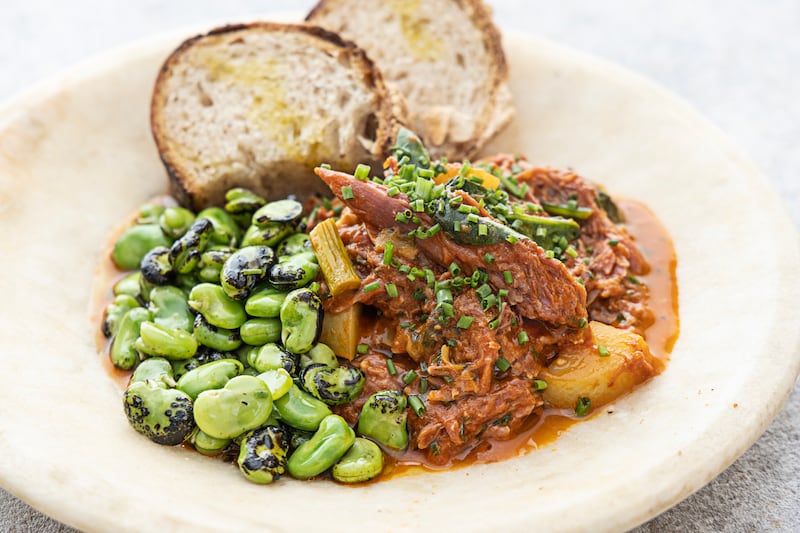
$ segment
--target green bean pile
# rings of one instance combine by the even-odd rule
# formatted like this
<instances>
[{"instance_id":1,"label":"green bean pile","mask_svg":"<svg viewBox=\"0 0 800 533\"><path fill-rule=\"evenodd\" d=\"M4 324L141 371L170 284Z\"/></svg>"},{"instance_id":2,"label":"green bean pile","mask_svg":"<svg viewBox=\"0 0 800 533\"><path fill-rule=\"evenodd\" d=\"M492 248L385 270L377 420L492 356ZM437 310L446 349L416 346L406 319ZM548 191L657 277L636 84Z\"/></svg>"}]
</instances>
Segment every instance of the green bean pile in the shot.
<instances>
[{"instance_id":1,"label":"green bean pile","mask_svg":"<svg viewBox=\"0 0 800 533\"><path fill-rule=\"evenodd\" d=\"M135 222L117 239L110 257L121 270L134 270L114 284L114 299L106 308L102 325L103 333L111 339L109 357L117 368L134 371L123 397L124 411L132 427L158 444L175 445L187 442L204 455L237 455L238 468L249 481L268 484L287 472L297 479L309 479L330 470L334 479L347 483L366 481L378 475L383 469L383 454L376 442L393 449L404 449L408 442L405 395L391 390L374 393L363 407L357 433L329 407L353 401L363 390L365 378L359 369L341 364L332 349L318 341L324 316L317 281L319 266L306 229L302 205L293 199L268 202L246 189L230 189L224 208L210 207L196 214L188 209L151 203L141 207Z\"/></svg>"}]
</instances>

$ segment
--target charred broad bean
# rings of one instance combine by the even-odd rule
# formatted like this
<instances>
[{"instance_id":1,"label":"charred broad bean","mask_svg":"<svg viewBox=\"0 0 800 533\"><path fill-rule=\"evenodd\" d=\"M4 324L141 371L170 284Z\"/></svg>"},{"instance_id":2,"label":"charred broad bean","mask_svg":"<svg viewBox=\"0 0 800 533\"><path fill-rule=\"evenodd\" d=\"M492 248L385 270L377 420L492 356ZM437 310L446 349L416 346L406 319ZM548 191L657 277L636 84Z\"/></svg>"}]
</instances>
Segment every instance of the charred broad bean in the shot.
<instances>
[{"instance_id":1,"label":"charred broad bean","mask_svg":"<svg viewBox=\"0 0 800 533\"><path fill-rule=\"evenodd\" d=\"M125 412L131 426L138 432L146 436L156 443L166 445L176 445L181 443L194 427L192 399L181 390L163 388L153 381L149 382L135 382L130 385L123 396L123 403Z\"/></svg>"},{"instance_id":2,"label":"charred broad bean","mask_svg":"<svg viewBox=\"0 0 800 533\"><path fill-rule=\"evenodd\" d=\"M280 317L282 325L281 338L284 346L290 351L297 354L302 354L309 351L317 341L321 332L323 314L322 303L318 296L309 289L301 288L289 293L281 306Z\"/></svg>"},{"instance_id":3,"label":"charred broad bean","mask_svg":"<svg viewBox=\"0 0 800 533\"><path fill-rule=\"evenodd\" d=\"M340 365L337 357L333 350L327 345L321 342L316 344L306 353L301 356L300 361L301 369L313 364L321 364L326 365L332 368L336 368Z\"/></svg>"},{"instance_id":4,"label":"charred broad bean","mask_svg":"<svg viewBox=\"0 0 800 533\"><path fill-rule=\"evenodd\" d=\"M249 350L245 352L246 362L249 366L254 368L260 373L269 370L285 369L289 374L295 374L297 365L296 356L273 342Z\"/></svg>"},{"instance_id":5,"label":"charred broad bean","mask_svg":"<svg viewBox=\"0 0 800 533\"><path fill-rule=\"evenodd\" d=\"M258 282L264 279L275 260L274 251L267 246L245 246L232 254L224 263L220 277L221 286L229 297L238 300L246 299Z\"/></svg>"},{"instance_id":6,"label":"charred broad bean","mask_svg":"<svg viewBox=\"0 0 800 533\"><path fill-rule=\"evenodd\" d=\"M237 463L243 475L251 482L262 484L270 483L278 479L286 470L286 462L289 449L289 439L286 431L276 425L269 425L265 427L257 429L247 434L241 442Z\"/></svg>"},{"instance_id":7,"label":"charred broad bean","mask_svg":"<svg viewBox=\"0 0 800 533\"><path fill-rule=\"evenodd\" d=\"M289 256L305 252L313 252L313 250L310 239L308 234L304 233L297 233L287 237L282 241L279 244L275 251L278 256Z\"/></svg>"},{"instance_id":8,"label":"charred broad bean","mask_svg":"<svg viewBox=\"0 0 800 533\"><path fill-rule=\"evenodd\" d=\"M219 284L222 268L226 260L232 255L235 249L226 247L217 247L206 250L201 256L197 271L197 277L201 282L205 282Z\"/></svg>"},{"instance_id":9,"label":"charred broad bean","mask_svg":"<svg viewBox=\"0 0 800 533\"><path fill-rule=\"evenodd\" d=\"M366 380L360 369L349 366L342 366L335 368L320 364L311 364L303 369L301 376L303 386L305 390L318 399L330 405L341 405L353 401L362 391Z\"/></svg>"},{"instance_id":10,"label":"charred broad bean","mask_svg":"<svg viewBox=\"0 0 800 533\"><path fill-rule=\"evenodd\" d=\"M279 258L278 262L271 267L268 276L268 280L274 287L288 291L302 287L313 281L319 273L320 268L316 261L316 257L313 252L305 252L289 256L284 256Z\"/></svg>"},{"instance_id":11,"label":"charred broad bean","mask_svg":"<svg viewBox=\"0 0 800 533\"><path fill-rule=\"evenodd\" d=\"M362 408L357 428L359 434L372 439L389 448L397 450L403 450L408 446L407 414L407 398L403 393L393 390L384 390L372 394Z\"/></svg>"},{"instance_id":12,"label":"charred broad bean","mask_svg":"<svg viewBox=\"0 0 800 533\"><path fill-rule=\"evenodd\" d=\"M171 245L169 252L169 259L176 273L181 274L185 274L191 272L198 264L202 253L205 249L207 245L213 230L213 224L208 220L203 218L195 220L184 234Z\"/></svg>"}]
</instances>

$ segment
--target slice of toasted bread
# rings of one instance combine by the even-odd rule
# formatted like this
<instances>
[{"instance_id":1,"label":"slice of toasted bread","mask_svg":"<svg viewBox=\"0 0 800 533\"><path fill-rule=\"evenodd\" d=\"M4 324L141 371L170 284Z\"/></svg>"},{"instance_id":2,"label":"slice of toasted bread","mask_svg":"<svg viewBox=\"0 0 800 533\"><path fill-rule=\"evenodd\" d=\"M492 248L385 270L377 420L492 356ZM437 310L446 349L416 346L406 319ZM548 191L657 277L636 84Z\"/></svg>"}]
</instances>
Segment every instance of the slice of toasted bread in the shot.
<instances>
[{"instance_id":1,"label":"slice of toasted bread","mask_svg":"<svg viewBox=\"0 0 800 533\"><path fill-rule=\"evenodd\" d=\"M151 105L151 125L155 141L172 182L173 192L182 203L198 208L222 202L225 190L235 186L247 187L267 197L302 196L325 188L311 170L322 162L349 169L361 162L379 164L392 143L403 112L402 98L386 87L380 73L360 48L321 28L294 24L256 23L219 28L188 40L170 55L158 73Z\"/></svg>"},{"instance_id":2,"label":"slice of toasted bread","mask_svg":"<svg viewBox=\"0 0 800 533\"><path fill-rule=\"evenodd\" d=\"M513 113L510 91L507 85L507 68L499 32L492 22L490 9L478 0L328 0L321 0L305 20L336 32L362 47L381 70L387 82L396 86L407 100L411 128L422 136L432 156L456 159L474 156L482 146L507 124Z\"/></svg>"}]
</instances>

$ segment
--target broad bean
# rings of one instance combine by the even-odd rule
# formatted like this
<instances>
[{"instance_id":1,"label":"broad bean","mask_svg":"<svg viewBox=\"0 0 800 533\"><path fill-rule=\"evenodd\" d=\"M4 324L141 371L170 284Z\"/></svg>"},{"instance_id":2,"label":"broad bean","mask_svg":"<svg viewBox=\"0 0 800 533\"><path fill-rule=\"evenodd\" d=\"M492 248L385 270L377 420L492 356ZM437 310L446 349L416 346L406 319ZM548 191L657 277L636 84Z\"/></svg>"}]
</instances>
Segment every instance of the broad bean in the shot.
<instances>
[{"instance_id":1,"label":"broad bean","mask_svg":"<svg viewBox=\"0 0 800 533\"><path fill-rule=\"evenodd\" d=\"M231 444L231 439L220 439L209 436L197 427L196 427L189 436L188 441L201 454L210 456L217 455L226 449Z\"/></svg>"},{"instance_id":2,"label":"broad bean","mask_svg":"<svg viewBox=\"0 0 800 533\"><path fill-rule=\"evenodd\" d=\"M129 310L140 306L138 301L132 296L125 294L121 294L116 296L112 302L106 307L102 324L102 328L103 334L107 337L112 337L116 335L121 321L124 316Z\"/></svg>"},{"instance_id":3,"label":"broad bean","mask_svg":"<svg viewBox=\"0 0 800 533\"><path fill-rule=\"evenodd\" d=\"M287 224L275 222L271 222L260 226L252 225L246 230L242 240L242 246L249 246L258 245L271 247L276 245L293 232L293 228Z\"/></svg>"},{"instance_id":4,"label":"broad bean","mask_svg":"<svg viewBox=\"0 0 800 533\"><path fill-rule=\"evenodd\" d=\"M261 288L256 288L247 299L245 303L245 309L248 314L254 317L267 318L274 318L280 316L280 308L288 293L270 286L266 286Z\"/></svg>"},{"instance_id":5,"label":"broad bean","mask_svg":"<svg viewBox=\"0 0 800 533\"><path fill-rule=\"evenodd\" d=\"M164 358L155 357L146 359L139 364L134 371L129 383L144 382L152 382L163 388L174 387L175 383L172 365Z\"/></svg>"},{"instance_id":6,"label":"broad bean","mask_svg":"<svg viewBox=\"0 0 800 533\"><path fill-rule=\"evenodd\" d=\"M140 334L141 325L151 318L149 311L141 307L136 307L126 312L119 325L119 327L110 347L110 357L113 364L118 368L126 370L133 368L139 360L139 355L136 349L135 344Z\"/></svg>"},{"instance_id":7,"label":"broad bean","mask_svg":"<svg viewBox=\"0 0 800 533\"><path fill-rule=\"evenodd\" d=\"M282 421L293 428L305 431L316 431L324 418L331 414L330 408L324 403L305 392L295 385L292 385L287 393L281 397L275 400L274 405L278 415Z\"/></svg>"},{"instance_id":8,"label":"broad bean","mask_svg":"<svg viewBox=\"0 0 800 533\"><path fill-rule=\"evenodd\" d=\"M283 368L267 370L257 375L257 377L266 383L270 391L273 401L277 400L286 394L293 385L293 380L291 375Z\"/></svg>"},{"instance_id":9,"label":"broad bean","mask_svg":"<svg viewBox=\"0 0 800 533\"><path fill-rule=\"evenodd\" d=\"M292 375L296 374L296 367L297 363L296 356L275 343L267 343L261 346L251 349L244 352L247 364L255 369L260 373L269 370L276 370L282 368Z\"/></svg>"},{"instance_id":10,"label":"broad bean","mask_svg":"<svg viewBox=\"0 0 800 533\"><path fill-rule=\"evenodd\" d=\"M151 313L153 322L162 326L173 329L180 329L189 332L193 330L193 314L188 305L187 298L184 292L176 287L170 286L158 286L151 289L148 308Z\"/></svg>"},{"instance_id":11,"label":"broad bean","mask_svg":"<svg viewBox=\"0 0 800 533\"><path fill-rule=\"evenodd\" d=\"M197 350L198 345L192 334L184 330L165 327L150 321L141 323L139 337L134 344L137 350L148 355L165 357L169 359L187 359L193 356Z\"/></svg>"},{"instance_id":12,"label":"broad bean","mask_svg":"<svg viewBox=\"0 0 800 533\"><path fill-rule=\"evenodd\" d=\"M221 286L210 283L202 283L197 285L190 291L188 305L202 315L209 324L226 329L232 329L239 328L247 318L243 305L239 302L229 297Z\"/></svg>"},{"instance_id":13,"label":"broad bean","mask_svg":"<svg viewBox=\"0 0 800 533\"><path fill-rule=\"evenodd\" d=\"M272 401L269 390L263 381L253 376L241 375L231 379L225 384L224 388L204 391L199 394L194 404L194 417L199 428L211 437L223 439L237 437L264 424L272 413Z\"/></svg>"},{"instance_id":14,"label":"broad bean","mask_svg":"<svg viewBox=\"0 0 800 533\"><path fill-rule=\"evenodd\" d=\"M114 246L111 257L114 263L122 270L132 270L138 268L143 257L152 249L159 246L170 246L170 242L157 224L141 224L132 226L125 231L117 240Z\"/></svg>"},{"instance_id":15,"label":"broad bean","mask_svg":"<svg viewBox=\"0 0 800 533\"><path fill-rule=\"evenodd\" d=\"M164 234L174 239L178 238L185 234L195 220L195 216L193 212L187 209L180 207L166 207L157 220Z\"/></svg>"},{"instance_id":16,"label":"broad bean","mask_svg":"<svg viewBox=\"0 0 800 533\"><path fill-rule=\"evenodd\" d=\"M204 319L202 315L198 314L195 319L193 335L199 344L220 351L232 351L237 349L242 343L241 339L237 330L219 328L210 324Z\"/></svg>"},{"instance_id":17,"label":"broad bean","mask_svg":"<svg viewBox=\"0 0 800 533\"><path fill-rule=\"evenodd\" d=\"M245 321L240 327L239 333L243 342L250 345L259 346L280 340L282 327L280 319L275 318L256 318Z\"/></svg>"},{"instance_id":18,"label":"broad bean","mask_svg":"<svg viewBox=\"0 0 800 533\"><path fill-rule=\"evenodd\" d=\"M300 367L302 369L314 363L326 365L332 368L336 368L340 365L337 357L333 350L327 345L321 342L316 344L306 353L301 356L300 361Z\"/></svg>"},{"instance_id":19,"label":"broad bean","mask_svg":"<svg viewBox=\"0 0 800 533\"><path fill-rule=\"evenodd\" d=\"M238 360L230 359L224 359L199 366L183 375L177 382L177 388L181 390L191 397L193 401L196 400L199 394L204 391L222 388L233 378L240 374L243 370L243 366Z\"/></svg>"},{"instance_id":20,"label":"broad bean","mask_svg":"<svg viewBox=\"0 0 800 533\"><path fill-rule=\"evenodd\" d=\"M289 256L305 252L313 252L313 250L310 239L308 234L304 233L296 233L285 238L278 246L275 251L278 256Z\"/></svg>"},{"instance_id":21,"label":"broad bean","mask_svg":"<svg viewBox=\"0 0 800 533\"><path fill-rule=\"evenodd\" d=\"M113 292L116 297L123 294L131 296L135 298L139 297L140 291L139 278L141 275L141 271L136 271L124 276L115 283L113 287Z\"/></svg>"},{"instance_id":22,"label":"broad bean","mask_svg":"<svg viewBox=\"0 0 800 533\"><path fill-rule=\"evenodd\" d=\"M322 420L319 427L312 438L299 446L289 458L287 462L287 471L294 477L298 479L308 479L320 474L332 466L348 451L355 441L355 434L343 418L337 415L329 415Z\"/></svg>"},{"instance_id":23,"label":"broad bean","mask_svg":"<svg viewBox=\"0 0 800 533\"><path fill-rule=\"evenodd\" d=\"M368 439L360 438L356 438L352 446L338 462L333 466L332 471L333 478L338 481L344 483L358 483L367 481L374 478L380 474L383 469L383 455L378 445Z\"/></svg>"}]
</instances>

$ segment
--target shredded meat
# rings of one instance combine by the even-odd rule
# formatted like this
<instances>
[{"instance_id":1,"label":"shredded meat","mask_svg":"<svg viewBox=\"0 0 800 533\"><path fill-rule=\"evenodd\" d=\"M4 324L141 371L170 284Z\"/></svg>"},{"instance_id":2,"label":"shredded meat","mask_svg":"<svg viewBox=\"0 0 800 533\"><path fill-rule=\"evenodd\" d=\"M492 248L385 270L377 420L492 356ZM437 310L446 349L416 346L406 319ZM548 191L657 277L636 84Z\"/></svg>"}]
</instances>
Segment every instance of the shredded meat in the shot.
<instances>
[{"instance_id":1,"label":"shredded meat","mask_svg":"<svg viewBox=\"0 0 800 533\"><path fill-rule=\"evenodd\" d=\"M580 236L574 244L576 257L550 258L533 240L469 246L456 244L442 232L421 240L406 236L414 226L396 222L395 216L411 208L407 197L401 193L390 198L383 186L326 169L316 171L345 205L338 222L339 234L362 282L361 289L324 300L325 311L340 311L360 302L376 312L368 352L352 361L366 375L366 386L357 401L334 409L354 425L367 398L376 391L393 389L422 398L425 412L409 412L411 447L425 451L430 462L444 464L467 453L485 439L508 439L543 407L541 394L531 385L547 364L568 345L589 343L587 318L642 331L653 319L647 304L647 287L633 276L646 273L649 267L624 228L614 223L596 203L598 189L573 173L536 168L523 161L501 155L487 162L510 172L514 164L518 182L528 184L525 201L535 204L565 204L570 200L593 211L581 224ZM453 317L446 319L437 314L436 284L420 272L429 270L438 284L453 279L450 263L458 264L466 277L481 268L493 290L506 289L505 298L487 307L474 290L453 288ZM384 264L385 243L390 240L394 245L392 265ZM424 227L433 224L425 213L415 213ZM391 356L397 373L391 376L385 360ZM471 317L468 327L457 326L457 317ZM406 384L402 378L412 369L418 376ZM388 297L385 286L393 283L397 296ZM342 187L350 187L353 194L343 199ZM379 290L362 290L378 281ZM488 265L483 256L491 254L495 260ZM464 203L475 201L465 192ZM492 216L476 204L483 216Z\"/></svg>"}]
</instances>

